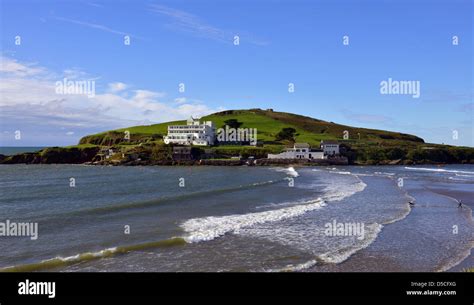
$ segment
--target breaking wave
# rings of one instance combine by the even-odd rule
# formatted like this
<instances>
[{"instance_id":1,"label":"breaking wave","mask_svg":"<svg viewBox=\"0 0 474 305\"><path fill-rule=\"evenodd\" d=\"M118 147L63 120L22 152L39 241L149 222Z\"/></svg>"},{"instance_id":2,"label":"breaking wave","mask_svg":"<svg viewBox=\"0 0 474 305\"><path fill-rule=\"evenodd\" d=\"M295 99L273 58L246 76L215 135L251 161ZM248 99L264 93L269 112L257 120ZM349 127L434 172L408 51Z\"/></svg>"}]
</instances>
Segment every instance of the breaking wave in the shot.
<instances>
[{"instance_id":1,"label":"breaking wave","mask_svg":"<svg viewBox=\"0 0 474 305\"><path fill-rule=\"evenodd\" d=\"M313 259L303 263L294 265L288 265L284 268L273 270L269 270L275 272L290 272L301 271L306 270L318 264L328 263L337 264L342 263L350 257L355 253L367 247L374 242L378 235L382 231L383 225L376 223L374 223L366 226L366 234L362 242L344 247L322 254L318 255Z\"/></svg>"},{"instance_id":2,"label":"breaking wave","mask_svg":"<svg viewBox=\"0 0 474 305\"><path fill-rule=\"evenodd\" d=\"M222 216L212 216L190 219L181 224L181 227L188 233L184 238L187 242L192 243L203 241L208 241L223 236L228 233L233 233L238 234L240 229L247 228L259 224L270 222L274 222L303 215L307 212L319 209L325 206L327 201L339 201L365 189L367 185L358 178L354 176L358 181L343 187L339 185L328 185L324 191L324 196L304 202L300 204L278 209L260 212ZM295 169L290 169L291 173Z\"/></svg>"},{"instance_id":3,"label":"breaking wave","mask_svg":"<svg viewBox=\"0 0 474 305\"><path fill-rule=\"evenodd\" d=\"M193 243L203 241L208 241L222 236L228 233L233 233L238 234L240 229L246 228L258 224L280 221L286 219L302 215L307 212L319 209L326 205L322 199L318 198L305 204L274 210L236 215L220 216L211 216L207 217L190 219L184 222L181 226L188 234L184 238L185 242Z\"/></svg>"},{"instance_id":4,"label":"breaking wave","mask_svg":"<svg viewBox=\"0 0 474 305\"><path fill-rule=\"evenodd\" d=\"M287 174L288 176L295 177L295 178L299 176L299 173L293 168L295 167L290 167L284 168L280 167L276 167L272 169L278 172L283 172Z\"/></svg>"},{"instance_id":5,"label":"breaking wave","mask_svg":"<svg viewBox=\"0 0 474 305\"><path fill-rule=\"evenodd\" d=\"M350 184L345 187L341 187L340 185L335 184L331 184L327 185L324 189L325 194L323 198L326 201L340 201L346 198L351 196L356 193L363 191L367 186L367 184L363 182L360 178L354 175L357 180L357 182Z\"/></svg>"},{"instance_id":6,"label":"breaking wave","mask_svg":"<svg viewBox=\"0 0 474 305\"><path fill-rule=\"evenodd\" d=\"M442 169L428 168L410 167L406 167L404 168L409 170L428 171L433 172L450 173L454 173L467 174L474 175L474 172L468 171L452 170Z\"/></svg>"},{"instance_id":7,"label":"breaking wave","mask_svg":"<svg viewBox=\"0 0 474 305\"><path fill-rule=\"evenodd\" d=\"M158 241L139 244L109 248L94 252L87 252L65 257L60 256L35 263L26 264L8 267L4 268L0 268L0 272L25 272L38 271L71 265L74 264L99 259L121 254L124 254L133 251L143 250L153 248L161 248L177 246L186 244L184 239L176 237L174 238Z\"/></svg>"}]
</instances>

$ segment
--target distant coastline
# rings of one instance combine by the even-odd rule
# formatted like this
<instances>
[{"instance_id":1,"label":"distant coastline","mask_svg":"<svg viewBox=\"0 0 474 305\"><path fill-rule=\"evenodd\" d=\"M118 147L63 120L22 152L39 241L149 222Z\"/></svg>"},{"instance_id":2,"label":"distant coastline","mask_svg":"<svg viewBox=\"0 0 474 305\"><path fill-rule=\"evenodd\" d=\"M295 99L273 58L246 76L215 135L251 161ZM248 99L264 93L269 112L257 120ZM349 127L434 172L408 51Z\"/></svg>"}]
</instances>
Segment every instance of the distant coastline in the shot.
<instances>
[{"instance_id":1,"label":"distant coastline","mask_svg":"<svg viewBox=\"0 0 474 305\"><path fill-rule=\"evenodd\" d=\"M0 155L10 156L21 153L30 153L37 152L47 147L45 146L32 146L20 147L10 146L6 146L4 147L0 147Z\"/></svg>"},{"instance_id":2,"label":"distant coastline","mask_svg":"<svg viewBox=\"0 0 474 305\"><path fill-rule=\"evenodd\" d=\"M473 164L472 160L469 162L438 162L431 160L424 160L416 161L404 159L384 160L361 162L355 161L349 163L347 158L333 158L316 160L294 159L275 159L247 157L235 158L219 158L183 160L174 160L171 158L156 158L157 148L153 146L146 146L140 147L140 151L133 151L131 156L103 159L101 153L105 148L97 146L79 147L50 147L41 149L37 152L37 147L20 147L16 148L10 147L7 151L15 152L16 151L26 151L9 155L0 154L0 164L78 164L94 166L281 166L285 167L290 166L351 166L355 165L360 166L384 166L407 165L435 165L442 166L450 164ZM158 148L162 150L163 146Z\"/></svg>"}]
</instances>

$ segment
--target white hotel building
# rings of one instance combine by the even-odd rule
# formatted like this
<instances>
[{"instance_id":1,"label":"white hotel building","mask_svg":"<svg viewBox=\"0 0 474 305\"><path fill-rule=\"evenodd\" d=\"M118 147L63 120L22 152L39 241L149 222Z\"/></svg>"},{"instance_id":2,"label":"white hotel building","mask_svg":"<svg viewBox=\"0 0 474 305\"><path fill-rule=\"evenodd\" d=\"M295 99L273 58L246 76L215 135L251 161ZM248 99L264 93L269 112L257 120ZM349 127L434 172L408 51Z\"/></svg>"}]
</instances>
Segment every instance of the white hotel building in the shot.
<instances>
[{"instance_id":1,"label":"white hotel building","mask_svg":"<svg viewBox=\"0 0 474 305\"><path fill-rule=\"evenodd\" d=\"M168 125L168 135L164 137L164 143L167 144L192 145L206 146L215 144L216 135L214 126L212 121L206 121L201 123L199 119L195 119L191 117L187 121L187 125Z\"/></svg>"}]
</instances>

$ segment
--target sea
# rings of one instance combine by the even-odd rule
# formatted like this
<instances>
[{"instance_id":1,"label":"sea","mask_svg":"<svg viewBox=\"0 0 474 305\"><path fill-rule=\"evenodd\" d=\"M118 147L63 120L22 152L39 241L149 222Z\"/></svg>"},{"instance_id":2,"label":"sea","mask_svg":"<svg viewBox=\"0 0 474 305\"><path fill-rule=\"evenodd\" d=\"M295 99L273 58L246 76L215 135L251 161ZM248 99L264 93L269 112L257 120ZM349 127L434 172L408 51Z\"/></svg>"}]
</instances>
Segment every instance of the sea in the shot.
<instances>
[{"instance_id":1,"label":"sea","mask_svg":"<svg viewBox=\"0 0 474 305\"><path fill-rule=\"evenodd\" d=\"M472 261L471 249L474 245L474 225L472 215L474 203L474 165L464 165L295 167L141 166L29 165L0 165L0 223L37 224L37 240L27 236L0 236L0 271L122 272L327 272L352 271L375 272L424 271L428 272L461 271Z\"/></svg>"}]
</instances>

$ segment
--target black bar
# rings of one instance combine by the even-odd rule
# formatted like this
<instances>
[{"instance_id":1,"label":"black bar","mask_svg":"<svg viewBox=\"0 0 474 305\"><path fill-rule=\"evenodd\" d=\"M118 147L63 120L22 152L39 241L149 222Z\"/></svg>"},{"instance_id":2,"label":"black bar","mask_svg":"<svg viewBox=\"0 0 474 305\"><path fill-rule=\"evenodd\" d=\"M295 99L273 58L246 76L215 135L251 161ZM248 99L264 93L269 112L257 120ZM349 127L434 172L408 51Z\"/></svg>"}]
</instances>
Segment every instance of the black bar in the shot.
<instances>
[{"instance_id":1,"label":"black bar","mask_svg":"<svg viewBox=\"0 0 474 305\"><path fill-rule=\"evenodd\" d=\"M467 300L467 304L474 304L474 274L466 273L117 273L0 273L0 305L9 304L7 300L38 300L54 302L79 298L133 298L173 296L187 297L204 296L262 296L277 297L281 296L354 297L385 297L404 298L414 300L433 300L447 302L461 297ZM19 283L28 280L32 282L55 282L55 298L51 299L46 295L18 295ZM455 291L455 295L446 295L436 296L430 295L408 296L407 291L427 291ZM427 283L424 287L418 286L412 283Z\"/></svg>"}]
</instances>

